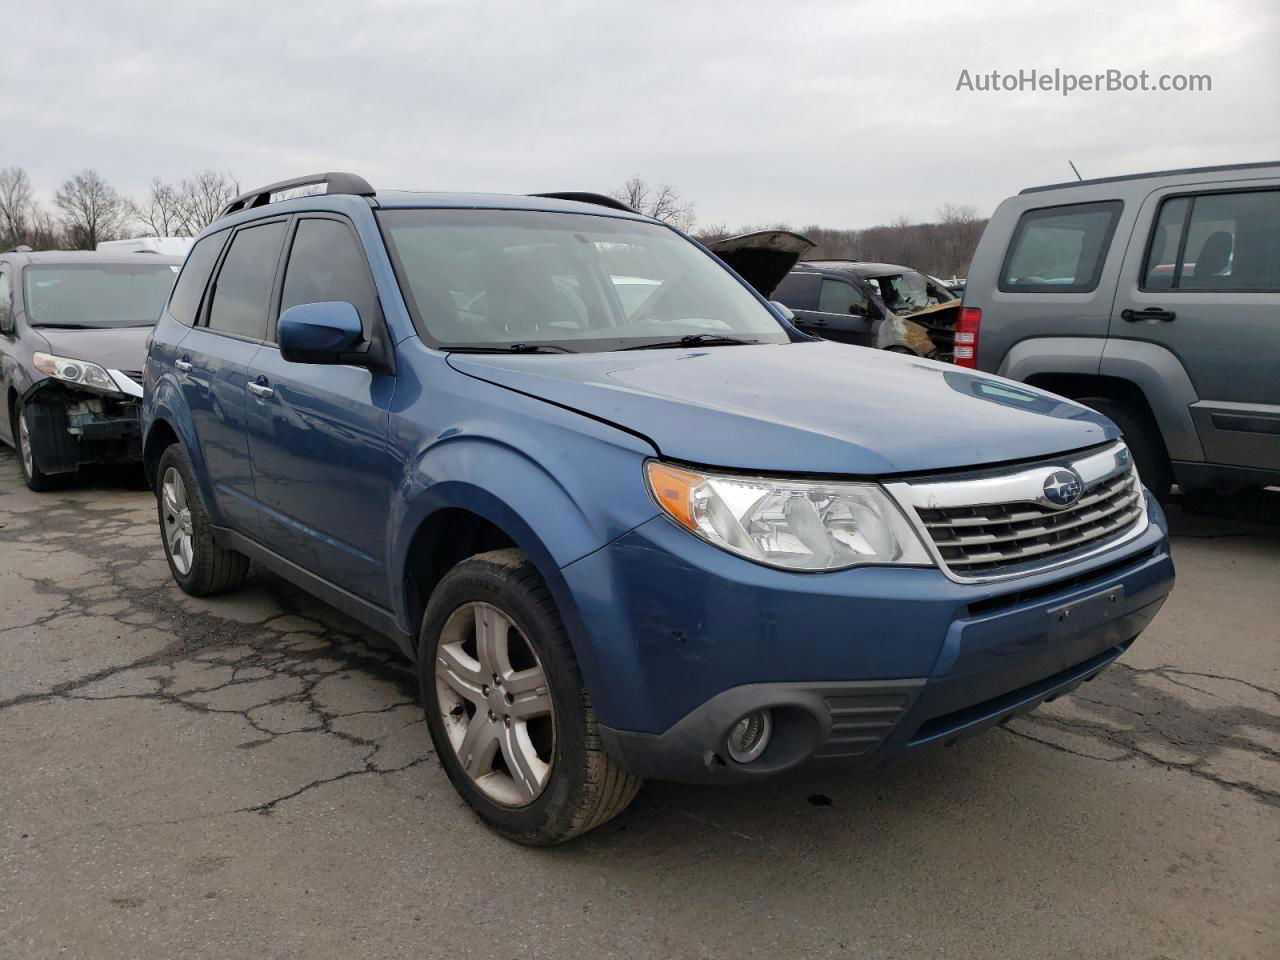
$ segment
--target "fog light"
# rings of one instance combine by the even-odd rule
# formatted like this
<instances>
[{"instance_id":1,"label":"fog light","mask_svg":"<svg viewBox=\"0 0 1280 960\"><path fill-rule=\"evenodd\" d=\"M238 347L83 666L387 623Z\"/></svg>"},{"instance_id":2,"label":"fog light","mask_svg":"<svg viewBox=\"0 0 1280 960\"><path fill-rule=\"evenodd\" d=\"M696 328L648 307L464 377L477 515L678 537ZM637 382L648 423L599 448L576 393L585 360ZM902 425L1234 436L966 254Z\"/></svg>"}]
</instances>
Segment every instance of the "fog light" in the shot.
<instances>
[{"instance_id":1,"label":"fog light","mask_svg":"<svg viewBox=\"0 0 1280 960\"><path fill-rule=\"evenodd\" d=\"M727 747L730 757L736 762L745 764L757 759L764 751L770 740L772 729L771 711L763 710L753 712L742 718L731 730L727 740Z\"/></svg>"}]
</instances>

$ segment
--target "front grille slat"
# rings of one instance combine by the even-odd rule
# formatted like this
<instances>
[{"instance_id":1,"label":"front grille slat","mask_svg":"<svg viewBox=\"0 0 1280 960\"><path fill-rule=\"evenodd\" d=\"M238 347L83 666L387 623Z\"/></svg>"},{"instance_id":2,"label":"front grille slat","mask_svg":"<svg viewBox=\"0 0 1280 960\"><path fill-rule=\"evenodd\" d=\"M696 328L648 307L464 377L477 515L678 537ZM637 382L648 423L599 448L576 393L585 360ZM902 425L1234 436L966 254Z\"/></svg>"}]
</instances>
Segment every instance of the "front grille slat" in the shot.
<instances>
[{"instance_id":1,"label":"front grille slat","mask_svg":"<svg viewBox=\"0 0 1280 960\"><path fill-rule=\"evenodd\" d=\"M1083 511L1063 511L1060 515L1039 518L1030 526L1018 526L1028 521L990 523L986 526L994 529L979 528L983 532L948 535L952 529L938 525L929 528L935 542L941 547L960 547L1021 540L1065 530L1099 521L1131 507L1137 502L1139 492L1134 489L1128 489L1091 509ZM967 531L973 528L960 528Z\"/></svg>"},{"instance_id":2,"label":"front grille slat","mask_svg":"<svg viewBox=\"0 0 1280 960\"><path fill-rule=\"evenodd\" d=\"M1024 499L993 503L981 501L978 492L972 505L965 505L965 496L955 496L956 487L945 483L948 506L923 506L924 494L912 506L944 564L957 575L977 579L1031 571L1093 545L1102 545L1131 531L1144 515L1141 486L1131 466L1090 483L1077 502L1066 508L1055 508L1035 499L1028 490Z\"/></svg>"}]
</instances>

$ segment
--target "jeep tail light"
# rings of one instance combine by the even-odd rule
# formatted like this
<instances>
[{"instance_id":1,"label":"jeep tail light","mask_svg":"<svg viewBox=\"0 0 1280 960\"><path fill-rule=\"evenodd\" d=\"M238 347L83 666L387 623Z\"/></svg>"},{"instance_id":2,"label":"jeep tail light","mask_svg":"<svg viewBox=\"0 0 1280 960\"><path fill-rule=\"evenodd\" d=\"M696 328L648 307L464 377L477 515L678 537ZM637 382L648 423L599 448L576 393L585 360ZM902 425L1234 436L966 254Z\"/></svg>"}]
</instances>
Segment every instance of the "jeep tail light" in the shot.
<instances>
[{"instance_id":1,"label":"jeep tail light","mask_svg":"<svg viewBox=\"0 0 1280 960\"><path fill-rule=\"evenodd\" d=\"M981 310L977 308L962 307L955 328L954 351L954 363L959 366L975 369L981 318Z\"/></svg>"}]
</instances>

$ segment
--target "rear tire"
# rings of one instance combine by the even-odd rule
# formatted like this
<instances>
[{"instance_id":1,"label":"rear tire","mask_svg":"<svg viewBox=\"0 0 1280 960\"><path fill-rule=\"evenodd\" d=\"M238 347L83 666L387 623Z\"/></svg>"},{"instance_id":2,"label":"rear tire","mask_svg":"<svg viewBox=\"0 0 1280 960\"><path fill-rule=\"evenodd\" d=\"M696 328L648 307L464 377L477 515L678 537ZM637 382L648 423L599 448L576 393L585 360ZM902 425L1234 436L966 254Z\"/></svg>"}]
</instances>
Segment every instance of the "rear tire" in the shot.
<instances>
[{"instance_id":1,"label":"rear tire","mask_svg":"<svg viewBox=\"0 0 1280 960\"><path fill-rule=\"evenodd\" d=\"M162 452L157 469L157 509L164 550L173 577L184 592L194 596L207 596L233 589L242 583L248 573L249 559L239 552L219 546L214 539L211 522L200 498L199 489L181 445L174 442Z\"/></svg>"},{"instance_id":2,"label":"rear tire","mask_svg":"<svg viewBox=\"0 0 1280 960\"><path fill-rule=\"evenodd\" d=\"M429 599L419 639L418 674L428 727L440 761L456 790L494 831L523 844L544 846L561 843L597 827L626 809L642 784L606 754L599 737L597 721L568 638L546 584L519 550L503 549L473 556L452 568L440 581Z\"/></svg>"},{"instance_id":3,"label":"rear tire","mask_svg":"<svg viewBox=\"0 0 1280 960\"><path fill-rule=\"evenodd\" d=\"M32 427L30 421L26 414L26 404L19 401L13 411L11 423L12 434L24 482L33 492L45 492L59 488L64 481L64 475L53 475L44 473L35 461L30 435Z\"/></svg>"},{"instance_id":4,"label":"rear tire","mask_svg":"<svg viewBox=\"0 0 1280 960\"><path fill-rule=\"evenodd\" d=\"M1123 437L1131 452L1142 482L1159 501L1167 500L1173 481L1172 467L1157 425L1147 411L1136 409L1130 404L1107 397L1080 397L1077 401L1107 416L1120 428Z\"/></svg>"}]
</instances>

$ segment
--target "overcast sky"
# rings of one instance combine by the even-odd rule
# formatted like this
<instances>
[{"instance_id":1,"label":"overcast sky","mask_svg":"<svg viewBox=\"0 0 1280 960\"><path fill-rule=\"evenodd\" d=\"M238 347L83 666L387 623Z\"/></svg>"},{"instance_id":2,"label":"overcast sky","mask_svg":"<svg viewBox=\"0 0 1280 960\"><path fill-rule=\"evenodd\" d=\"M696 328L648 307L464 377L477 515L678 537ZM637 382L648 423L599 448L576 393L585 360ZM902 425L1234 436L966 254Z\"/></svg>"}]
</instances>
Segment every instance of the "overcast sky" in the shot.
<instances>
[{"instance_id":1,"label":"overcast sky","mask_svg":"<svg viewBox=\"0 0 1280 960\"><path fill-rule=\"evenodd\" d=\"M1118 2L747 2L611 0L291 3L276 0L40 2L5 3L0 78L0 166L22 165L45 197L69 174L93 166L121 191L140 195L152 176L175 179L205 167L228 170L247 186L326 169L358 171L376 186L521 192L558 189L609 191L632 175L671 183L693 202L701 223L867 226L897 218L929 219L943 202L977 205L983 214L1024 186L1070 179L1069 158L1088 177L1192 165L1280 159L1280 5L1269 0ZM955 90L961 73L1056 69L1078 73L1120 70L1212 75L1208 93L980 93Z\"/></svg>"}]
</instances>

